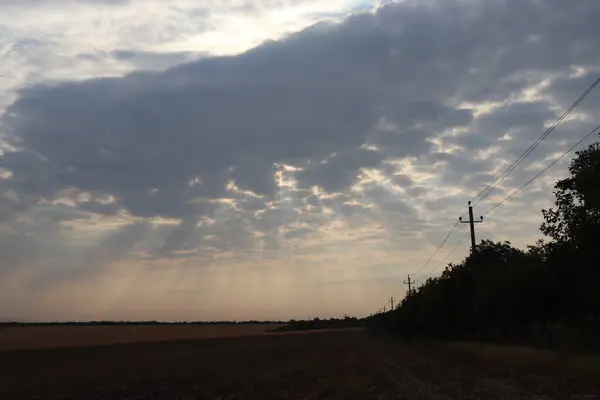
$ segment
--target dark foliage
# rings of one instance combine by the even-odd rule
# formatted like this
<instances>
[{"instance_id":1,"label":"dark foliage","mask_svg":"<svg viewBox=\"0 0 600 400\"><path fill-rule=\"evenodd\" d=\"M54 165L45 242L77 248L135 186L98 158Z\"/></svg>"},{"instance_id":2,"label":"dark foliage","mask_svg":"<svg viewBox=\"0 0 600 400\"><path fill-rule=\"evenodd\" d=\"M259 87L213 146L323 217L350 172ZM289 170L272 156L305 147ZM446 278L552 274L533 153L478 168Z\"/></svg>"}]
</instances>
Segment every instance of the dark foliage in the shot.
<instances>
[{"instance_id":1,"label":"dark foliage","mask_svg":"<svg viewBox=\"0 0 600 400\"><path fill-rule=\"evenodd\" d=\"M446 267L441 276L427 280L421 287L409 294L395 310L369 318L366 325L375 332L395 333L410 337L468 340L480 340L529 344L547 347L565 347L600 351L600 240L600 144L596 143L585 150L578 152L569 169L570 176L556 183L556 208L542 211L544 219L541 229L548 241L540 240L525 251L512 247L509 242L500 243L484 240L478 245L477 251L458 264L451 264Z\"/></svg>"},{"instance_id":2,"label":"dark foliage","mask_svg":"<svg viewBox=\"0 0 600 400\"><path fill-rule=\"evenodd\" d=\"M17 326L125 326L144 326L167 325L262 325L283 324L286 322L280 321L256 321L252 320L250 321L201 321L179 322L140 321L104 321L70 322L0 322L0 327Z\"/></svg>"},{"instance_id":3,"label":"dark foliage","mask_svg":"<svg viewBox=\"0 0 600 400\"><path fill-rule=\"evenodd\" d=\"M341 319L332 318L328 319L323 319L315 318L311 320L301 321L291 320L285 325L277 327L272 331L305 331L312 330L335 329L351 328L364 326L364 320L346 316L345 318Z\"/></svg>"}]
</instances>

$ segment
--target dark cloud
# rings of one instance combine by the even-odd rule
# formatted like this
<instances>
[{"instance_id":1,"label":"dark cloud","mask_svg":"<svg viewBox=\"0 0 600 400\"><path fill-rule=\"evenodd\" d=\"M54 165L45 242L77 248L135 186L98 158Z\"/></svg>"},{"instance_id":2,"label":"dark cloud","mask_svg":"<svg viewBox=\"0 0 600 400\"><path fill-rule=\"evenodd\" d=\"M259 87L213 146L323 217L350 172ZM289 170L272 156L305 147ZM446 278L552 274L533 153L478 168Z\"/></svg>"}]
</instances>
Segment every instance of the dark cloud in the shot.
<instances>
[{"instance_id":1,"label":"dark cloud","mask_svg":"<svg viewBox=\"0 0 600 400\"><path fill-rule=\"evenodd\" d=\"M196 248L214 251L245 251L259 246L254 231L263 232L262 248L275 249L279 227L303 224L284 233L287 238L303 237L324 222L318 208L329 207L335 211L333 218L358 218L375 212L393 234L406 235L422 223L407 201L376 185L365 188L366 200L377 207L369 208L350 202L358 196L345 193L356 181L361 169L382 167L392 182L406 189L404 197L425 198L428 189L383 163L387 159L404 157L413 160L418 169L438 173L441 184L473 189L486 183L497 164L516 155L543 131L545 124L556 116L555 102L566 103L576 85L585 87L590 75L566 77L574 67L595 68L600 62L598 49L600 2L584 0L566 10L564 1L410 1L385 5L375 13L355 14L339 24L322 23L278 41L269 42L238 56L204 58L160 72L135 73L124 77L25 88L0 121L8 143L16 149L0 156L0 167L12 172L12 178L0 181L2 193L14 193L18 200L2 199L0 217L9 219L57 196L60 191L73 188L96 196L114 196L114 203L91 201L78 205L79 210L110 215L125 210L139 217L171 217L183 223L163 238L154 240L151 251L161 257ZM274 178L281 164L302 167L291 174L297 185L286 197ZM523 89L549 78L555 79L543 91L548 100L513 100ZM154 55L121 50L111 56L150 65L163 63ZM477 118L467 102L505 102ZM504 151L487 159L473 156L475 151L500 146ZM47 217L55 222L76 217L69 212L46 210ZM452 199L435 199L424 205L433 211L451 203ZM235 207L223 211L213 198L235 199ZM307 189L317 185L328 194L341 193L339 197L313 196ZM444 145L460 147L451 153L435 150L437 138ZM556 146L558 138L546 141L538 154L545 154ZM145 239L137 239L113 254L122 255ZM154 233L134 230L122 233L144 238ZM197 227L198 220L213 216L217 222ZM230 192L232 181L240 191L251 191L252 195ZM439 139L440 134L456 128L462 131ZM514 138L508 142L498 140L508 134ZM567 132L573 132L582 125L573 124Z\"/></svg>"},{"instance_id":2,"label":"dark cloud","mask_svg":"<svg viewBox=\"0 0 600 400\"><path fill-rule=\"evenodd\" d=\"M379 209L387 212L398 213L404 216L411 216L414 214L414 210L403 202L399 197L385 188L374 184L368 184L364 191L367 198L374 199L373 202L377 203Z\"/></svg>"},{"instance_id":3,"label":"dark cloud","mask_svg":"<svg viewBox=\"0 0 600 400\"><path fill-rule=\"evenodd\" d=\"M340 211L344 217L349 219L356 216L364 215L368 213L368 209L364 206L359 204L342 204L339 208Z\"/></svg>"},{"instance_id":4,"label":"dark cloud","mask_svg":"<svg viewBox=\"0 0 600 400\"><path fill-rule=\"evenodd\" d=\"M478 118L476 124L467 133L448 140L470 150L488 148L495 145L501 145L505 147L515 147L515 149L508 149L508 155L525 148L544 132L546 122L555 119L555 112L550 108L550 104L545 101L532 101L528 102L516 102L496 108ZM512 139L501 144L500 140L507 134Z\"/></svg>"},{"instance_id":5,"label":"dark cloud","mask_svg":"<svg viewBox=\"0 0 600 400\"><path fill-rule=\"evenodd\" d=\"M383 159L382 155L376 151L356 148L333 156L325 161L308 165L305 170L295 174L295 177L298 181L300 187L307 187L315 185L321 187L327 192L337 192L345 189L356 182L360 168L377 167Z\"/></svg>"},{"instance_id":6,"label":"dark cloud","mask_svg":"<svg viewBox=\"0 0 600 400\"><path fill-rule=\"evenodd\" d=\"M563 75L555 79L543 90L543 94L549 96L561 106L566 109L580 96L582 92L596 81L600 75L600 69L596 66L592 66L578 74ZM596 89L588 95L588 97L578 105L577 111L582 112L595 113L598 108L598 103L600 103L600 95Z\"/></svg>"},{"instance_id":7,"label":"dark cloud","mask_svg":"<svg viewBox=\"0 0 600 400\"><path fill-rule=\"evenodd\" d=\"M4 0L0 3L0 7L5 6L24 6L45 4L52 3L56 5L63 5L71 3L85 3L97 5L125 5L131 3L132 0Z\"/></svg>"},{"instance_id":8,"label":"dark cloud","mask_svg":"<svg viewBox=\"0 0 600 400\"><path fill-rule=\"evenodd\" d=\"M413 180L409 175L403 174L400 174L396 175L392 175L391 178L392 182L397 185L404 188L409 188L413 186L415 182Z\"/></svg>"},{"instance_id":9,"label":"dark cloud","mask_svg":"<svg viewBox=\"0 0 600 400\"><path fill-rule=\"evenodd\" d=\"M424 196L425 195L429 192L429 188L422 186L417 186L406 189L406 192L412 197L417 199Z\"/></svg>"},{"instance_id":10,"label":"dark cloud","mask_svg":"<svg viewBox=\"0 0 600 400\"><path fill-rule=\"evenodd\" d=\"M102 51L98 51L94 53L83 53L78 56L79 59L87 61L104 62L108 59L128 64L132 69L139 70L163 70L172 66L189 62L208 56L209 54L205 52L163 52L165 53L130 50L123 49L109 52Z\"/></svg>"},{"instance_id":11,"label":"dark cloud","mask_svg":"<svg viewBox=\"0 0 600 400\"><path fill-rule=\"evenodd\" d=\"M295 239L300 238L309 234L314 230L313 228L303 227L299 228L295 228L288 230L290 231L285 232L284 237L287 239Z\"/></svg>"},{"instance_id":12,"label":"dark cloud","mask_svg":"<svg viewBox=\"0 0 600 400\"><path fill-rule=\"evenodd\" d=\"M272 208L266 210L253 220L253 228L259 231L266 232L273 232L283 225L289 225L298 221L300 214L297 210L293 209Z\"/></svg>"}]
</instances>

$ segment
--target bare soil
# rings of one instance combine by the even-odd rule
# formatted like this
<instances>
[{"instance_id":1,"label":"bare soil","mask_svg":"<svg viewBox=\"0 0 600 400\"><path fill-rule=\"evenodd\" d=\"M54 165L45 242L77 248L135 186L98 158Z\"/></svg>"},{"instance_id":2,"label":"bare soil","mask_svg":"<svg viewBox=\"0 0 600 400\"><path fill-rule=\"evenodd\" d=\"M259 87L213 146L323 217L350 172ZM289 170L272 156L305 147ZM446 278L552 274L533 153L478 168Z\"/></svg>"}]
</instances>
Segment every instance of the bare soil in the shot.
<instances>
[{"instance_id":1,"label":"bare soil","mask_svg":"<svg viewBox=\"0 0 600 400\"><path fill-rule=\"evenodd\" d=\"M132 325L82 326L18 326L10 327L0 330L0 351L11 350L38 349L71 347L94 346L114 344L158 342L177 340L206 339L247 336L264 334L269 330L275 328L279 325L256 325L234 324L228 325L147 325L140 326Z\"/></svg>"},{"instance_id":2,"label":"bare soil","mask_svg":"<svg viewBox=\"0 0 600 400\"><path fill-rule=\"evenodd\" d=\"M600 392L600 373L592 367L588 370L571 370L558 364L553 368L538 369L515 360L498 362L490 359L489 352L465 351L454 346L410 343L390 339L369 337L363 330L350 330L307 334L261 335L252 337L129 344L107 346L0 352L0 399L11 399L298 399L550 399L597 399Z\"/></svg>"}]
</instances>

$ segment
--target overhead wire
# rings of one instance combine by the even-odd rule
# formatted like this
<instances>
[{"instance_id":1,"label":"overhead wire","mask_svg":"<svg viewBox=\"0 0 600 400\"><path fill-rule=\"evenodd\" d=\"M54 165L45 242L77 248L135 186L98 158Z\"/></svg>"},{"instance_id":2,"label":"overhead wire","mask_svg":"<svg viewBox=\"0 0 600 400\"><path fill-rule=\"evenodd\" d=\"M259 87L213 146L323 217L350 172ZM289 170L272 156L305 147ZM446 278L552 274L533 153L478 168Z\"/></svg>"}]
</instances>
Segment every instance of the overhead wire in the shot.
<instances>
[{"instance_id":1,"label":"overhead wire","mask_svg":"<svg viewBox=\"0 0 600 400\"><path fill-rule=\"evenodd\" d=\"M478 198L480 199L475 202L474 207L482 201L489 197L496 187L501 183L540 145L542 141L546 139L565 118L579 105L600 82L600 76L583 92L580 96L551 126L510 165L491 183L478 193L473 199L474 200Z\"/></svg>"},{"instance_id":2,"label":"overhead wire","mask_svg":"<svg viewBox=\"0 0 600 400\"><path fill-rule=\"evenodd\" d=\"M573 145L532 178L526 182L520 187L509 194L508 196L484 213L484 216L489 214L505 202L511 199L515 195L532 183L541 176L573 150L591 136L595 133L600 133L600 124L586 134ZM453 227L442 242L436 249L432 256L415 272L410 275L418 274L425 269L444 246L458 225L461 220L457 220ZM466 240L464 237L446 256L443 261L444 264Z\"/></svg>"},{"instance_id":3,"label":"overhead wire","mask_svg":"<svg viewBox=\"0 0 600 400\"><path fill-rule=\"evenodd\" d=\"M439 245L435 252L421 268L415 272L409 275L415 275L420 273L433 259L437 253L441 250L456 228L461 220L458 220L455 224L452 229L445 238L443 242ZM443 262L445 263L448 259L465 241L464 237L451 251L445 258ZM397 301L396 306L400 305L404 298L405 294L401 294L400 296L394 297ZM414 290L416 290L416 284Z\"/></svg>"},{"instance_id":4,"label":"overhead wire","mask_svg":"<svg viewBox=\"0 0 600 400\"><path fill-rule=\"evenodd\" d=\"M444 265L448 260L459 247L464 243L466 239L464 237L447 255L443 261Z\"/></svg>"},{"instance_id":5,"label":"overhead wire","mask_svg":"<svg viewBox=\"0 0 600 400\"><path fill-rule=\"evenodd\" d=\"M588 138L598 131L600 131L600 125L599 125L585 135L577 142L537 174L532 178L517 189L512 192L500 202L496 204L485 213L484 212L484 216L490 213L500 206L533 182L573 150Z\"/></svg>"},{"instance_id":6,"label":"overhead wire","mask_svg":"<svg viewBox=\"0 0 600 400\"><path fill-rule=\"evenodd\" d=\"M440 245L437 248L430 258L415 272L410 275L415 275L420 273L433 259L439 252L443 247L454 231L458 225L460 221L461 220L457 220L452 228Z\"/></svg>"},{"instance_id":7,"label":"overhead wire","mask_svg":"<svg viewBox=\"0 0 600 400\"><path fill-rule=\"evenodd\" d=\"M600 77L598 77L579 97L537 140L532 144L509 166L491 183L478 193L472 200L479 198L474 204L474 207L490 196L497 186L501 183L540 145L542 141L546 139L555 129L595 88L600 82ZM456 228L460 221L458 219L448 234L429 259L415 272L411 275L419 274L423 269L427 267L443 247ZM545 172L545 170L529 182L510 195L503 202L507 200L535 180L537 177ZM448 258L460 246L461 242L448 254ZM565 155L573 149L570 149L552 164L547 168L549 168ZM488 214L501 204L497 204L490 210L483 215ZM593 131L581 140L582 141L593 133Z\"/></svg>"},{"instance_id":8,"label":"overhead wire","mask_svg":"<svg viewBox=\"0 0 600 400\"><path fill-rule=\"evenodd\" d=\"M533 143L510 165L493 181L482 190L476 194L473 200L480 198L474 204L474 207L491 195L495 188L505 180L557 127L591 92L600 82L600 77L598 77L579 97L545 132ZM595 132L600 129L600 125L587 134L579 141L531 179L485 213L484 216L488 214L507 201L534 181ZM434 252L422 266L410 275L417 275L427 267L444 246L460 222L459 218L447 235ZM465 241L464 237L447 255L442 263L445 263L450 257Z\"/></svg>"},{"instance_id":9,"label":"overhead wire","mask_svg":"<svg viewBox=\"0 0 600 400\"><path fill-rule=\"evenodd\" d=\"M465 243L466 239L466 237L464 237L464 238L460 240L444 258L442 262L442 266L444 266L448 260L456 251L461 245ZM438 271L440 267L437 267L432 270L432 272Z\"/></svg>"}]
</instances>

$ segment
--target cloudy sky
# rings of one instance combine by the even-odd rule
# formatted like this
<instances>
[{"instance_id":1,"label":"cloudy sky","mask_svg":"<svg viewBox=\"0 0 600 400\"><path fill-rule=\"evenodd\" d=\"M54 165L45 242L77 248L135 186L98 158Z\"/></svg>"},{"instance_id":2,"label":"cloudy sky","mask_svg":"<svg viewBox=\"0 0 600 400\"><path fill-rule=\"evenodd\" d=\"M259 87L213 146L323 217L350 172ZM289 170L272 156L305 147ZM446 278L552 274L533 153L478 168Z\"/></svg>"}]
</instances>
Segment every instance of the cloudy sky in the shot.
<instances>
[{"instance_id":1,"label":"cloudy sky","mask_svg":"<svg viewBox=\"0 0 600 400\"><path fill-rule=\"evenodd\" d=\"M593 0L407 0L400 2L345 0L164 0L1 0L0 5L0 320L47 320L131 319L144 320L280 319L370 314L383 306L391 294L400 298L406 274L420 270L466 207L466 203L517 158L600 74L600 2ZM478 227L478 237L510 241L521 248L539 238L540 210L552 204L552 183L564 174L569 156L532 185L487 216ZM475 211L478 216L517 188L599 123L600 88L592 93ZM440 272L444 262L461 260L468 253L466 224L461 224L432 262L413 278L419 282Z\"/></svg>"}]
</instances>

